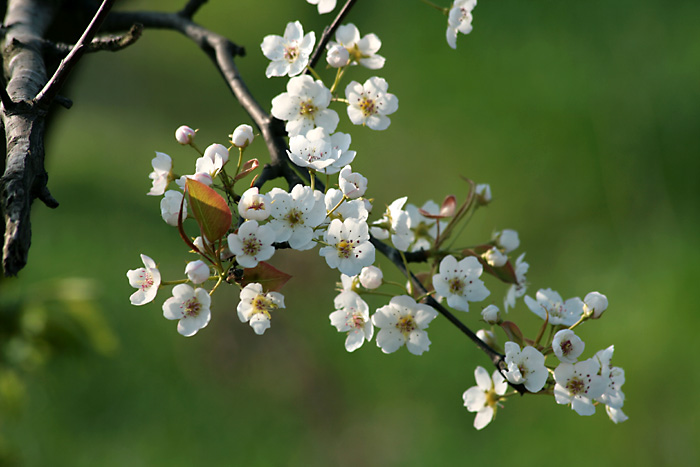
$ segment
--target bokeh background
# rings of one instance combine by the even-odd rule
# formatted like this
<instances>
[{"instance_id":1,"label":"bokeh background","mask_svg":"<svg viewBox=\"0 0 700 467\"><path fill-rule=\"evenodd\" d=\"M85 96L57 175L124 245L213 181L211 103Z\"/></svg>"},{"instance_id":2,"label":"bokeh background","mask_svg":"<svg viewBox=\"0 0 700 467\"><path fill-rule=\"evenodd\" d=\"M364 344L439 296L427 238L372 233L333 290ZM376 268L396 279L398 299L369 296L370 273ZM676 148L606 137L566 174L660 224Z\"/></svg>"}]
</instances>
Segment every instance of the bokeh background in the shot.
<instances>
[{"instance_id":1,"label":"bokeh background","mask_svg":"<svg viewBox=\"0 0 700 467\"><path fill-rule=\"evenodd\" d=\"M198 144L224 143L234 127L249 120L206 57L177 33L149 30L127 51L86 55L67 95L76 102L72 110L59 110L47 146L50 188L62 206L53 211L36 202L33 209L33 241L28 265L17 278L0 282L0 306L27 314L24 331L50 323L56 330L49 346L39 341L3 342L4 360L24 362L13 373L3 369L0 427L3 462L34 466L345 465L538 465L564 462L568 465L698 466L698 327L700 122L700 4L692 1L661 2L633 0L572 2L481 1L474 11L474 32L458 38L458 50L449 49L444 39L446 18L418 1L360 1L349 17L363 32L379 34L387 64L381 72L355 68L349 78L362 81L376 74L385 77L401 104L387 132L352 127L342 113L339 130L351 132L358 156L352 167L367 176L378 207L406 194L415 205L453 193L463 200L467 188L460 175L491 184L495 201L473 219L461 238L466 245L488 240L493 230L517 229L529 264L529 294L550 286L567 298L597 290L609 296L610 306L603 319L581 327L587 356L614 343L614 365L624 367L627 422L615 426L600 408L593 417L583 417L545 397L514 398L484 431L475 431L460 394L474 384L474 366L489 364L484 356L442 318L430 325L431 350L419 358L403 350L384 356L372 341L351 355L343 349L344 337L328 324L337 276L316 253L279 252L272 263L295 276L284 289L287 308L277 313L264 337L236 318L237 293L232 286L214 295L212 322L194 338L183 338L161 314L165 290L154 303L139 308L130 306L126 270L140 267L140 252L157 260L166 279L180 278L189 257L175 230L160 220L159 199L146 196L154 151L170 153L180 174L191 170L196 154L174 142L173 131L183 123L199 129ZM287 22L298 19L318 36L331 15L319 16L304 0L210 1L194 19L248 49L247 57L237 60L243 76L261 103L284 91L286 79L266 79L259 45L266 34L281 34ZM540 323L520 301L510 315L532 337ZM123 2L121 8L174 10L173 1ZM492 302L499 304L506 287L488 279ZM265 146L258 140L247 153L266 161ZM476 310L460 317L475 329L481 327Z\"/></svg>"}]
</instances>

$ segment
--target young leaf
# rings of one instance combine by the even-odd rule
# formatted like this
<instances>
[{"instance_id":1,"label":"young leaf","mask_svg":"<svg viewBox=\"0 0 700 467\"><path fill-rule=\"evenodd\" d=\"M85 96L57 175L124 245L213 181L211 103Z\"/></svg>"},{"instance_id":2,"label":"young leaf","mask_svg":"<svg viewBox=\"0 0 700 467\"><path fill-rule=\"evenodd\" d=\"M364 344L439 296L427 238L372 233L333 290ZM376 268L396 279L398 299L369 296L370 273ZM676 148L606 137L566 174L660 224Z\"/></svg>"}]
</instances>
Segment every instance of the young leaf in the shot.
<instances>
[{"instance_id":1,"label":"young leaf","mask_svg":"<svg viewBox=\"0 0 700 467\"><path fill-rule=\"evenodd\" d=\"M243 287L250 283L260 283L266 291L279 291L292 276L285 273L277 269L265 262L259 262L256 268L244 269L243 278L240 284Z\"/></svg>"},{"instance_id":2,"label":"young leaf","mask_svg":"<svg viewBox=\"0 0 700 467\"><path fill-rule=\"evenodd\" d=\"M200 182L188 178L185 183L188 200L194 216L199 226L202 233L210 243L212 243L222 238L230 228L232 219L232 214L224 198L211 188Z\"/></svg>"}]
</instances>

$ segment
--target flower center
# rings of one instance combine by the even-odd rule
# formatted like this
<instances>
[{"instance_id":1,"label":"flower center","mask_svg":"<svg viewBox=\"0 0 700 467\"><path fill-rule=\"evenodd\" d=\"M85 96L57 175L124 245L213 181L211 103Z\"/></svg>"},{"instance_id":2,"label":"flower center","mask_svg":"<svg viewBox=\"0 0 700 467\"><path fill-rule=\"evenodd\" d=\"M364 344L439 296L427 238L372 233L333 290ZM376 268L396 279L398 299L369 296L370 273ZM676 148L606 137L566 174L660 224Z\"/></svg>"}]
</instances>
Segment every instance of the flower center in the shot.
<instances>
[{"instance_id":1,"label":"flower center","mask_svg":"<svg viewBox=\"0 0 700 467\"><path fill-rule=\"evenodd\" d=\"M270 317L270 311L276 310L277 306L269 298L264 295L259 294L252 300L253 314L261 313L269 319Z\"/></svg>"},{"instance_id":2,"label":"flower center","mask_svg":"<svg viewBox=\"0 0 700 467\"><path fill-rule=\"evenodd\" d=\"M148 289L153 286L154 282L152 274L148 271L144 271L143 276L140 280L140 290L144 290Z\"/></svg>"},{"instance_id":3,"label":"flower center","mask_svg":"<svg viewBox=\"0 0 700 467\"><path fill-rule=\"evenodd\" d=\"M200 312L202 307L199 301L194 297L183 304L185 315L189 317L197 317Z\"/></svg>"},{"instance_id":4,"label":"flower center","mask_svg":"<svg viewBox=\"0 0 700 467\"><path fill-rule=\"evenodd\" d=\"M262 246L262 242L260 242L255 236L251 236L243 240L243 246L242 248L245 254L245 255L252 256L256 255L260 250Z\"/></svg>"},{"instance_id":5,"label":"flower center","mask_svg":"<svg viewBox=\"0 0 700 467\"><path fill-rule=\"evenodd\" d=\"M583 380L575 377L568 381L566 387L570 394L574 395L578 395L586 392L585 384Z\"/></svg>"},{"instance_id":6,"label":"flower center","mask_svg":"<svg viewBox=\"0 0 700 467\"><path fill-rule=\"evenodd\" d=\"M304 223L303 216L302 212L296 209L291 209L287 214L285 218L291 227L293 228L297 225L301 224L302 226Z\"/></svg>"},{"instance_id":7,"label":"flower center","mask_svg":"<svg viewBox=\"0 0 700 467\"><path fill-rule=\"evenodd\" d=\"M353 328L359 329L363 328L365 324L365 320L359 312L354 312L356 313L353 313L348 324Z\"/></svg>"},{"instance_id":8,"label":"flower center","mask_svg":"<svg viewBox=\"0 0 700 467\"><path fill-rule=\"evenodd\" d=\"M396 325L397 328L405 337L417 328L413 316L409 315L407 316L401 317L398 321Z\"/></svg>"},{"instance_id":9,"label":"flower center","mask_svg":"<svg viewBox=\"0 0 700 467\"><path fill-rule=\"evenodd\" d=\"M464 282L459 278L458 277L454 277L448 281L450 293L455 294L461 294L465 286Z\"/></svg>"},{"instance_id":10,"label":"flower center","mask_svg":"<svg viewBox=\"0 0 700 467\"><path fill-rule=\"evenodd\" d=\"M367 117L371 116L377 113L376 105L375 100L365 97L359 102L359 107L363 113L364 116Z\"/></svg>"},{"instance_id":11,"label":"flower center","mask_svg":"<svg viewBox=\"0 0 700 467\"><path fill-rule=\"evenodd\" d=\"M338 256L344 258L350 258L353 252L354 248L351 241L349 242L345 240L341 240L336 246L338 252Z\"/></svg>"},{"instance_id":12,"label":"flower center","mask_svg":"<svg viewBox=\"0 0 700 467\"><path fill-rule=\"evenodd\" d=\"M296 61L299 56L299 48L295 45L290 45L285 47L284 55L284 59L289 62L293 62Z\"/></svg>"},{"instance_id":13,"label":"flower center","mask_svg":"<svg viewBox=\"0 0 700 467\"><path fill-rule=\"evenodd\" d=\"M263 210L265 209L265 205L264 201L260 200L255 200L257 201L254 201L249 205L248 210Z\"/></svg>"},{"instance_id":14,"label":"flower center","mask_svg":"<svg viewBox=\"0 0 700 467\"><path fill-rule=\"evenodd\" d=\"M491 407L495 408L500 397L493 389L490 389L486 394L486 404Z\"/></svg>"},{"instance_id":15,"label":"flower center","mask_svg":"<svg viewBox=\"0 0 700 467\"><path fill-rule=\"evenodd\" d=\"M560 343L560 347L562 352L565 356L569 354L573 351L573 346L572 341L568 340Z\"/></svg>"},{"instance_id":16,"label":"flower center","mask_svg":"<svg viewBox=\"0 0 700 467\"><path fill-rule=\"evenodd\" d=\"M300 102L299 113L301 115L308 118L312 118L318 109L314 104L312 99L307 100L309 101L305 101Z\"/></svg>"}]
</instances>

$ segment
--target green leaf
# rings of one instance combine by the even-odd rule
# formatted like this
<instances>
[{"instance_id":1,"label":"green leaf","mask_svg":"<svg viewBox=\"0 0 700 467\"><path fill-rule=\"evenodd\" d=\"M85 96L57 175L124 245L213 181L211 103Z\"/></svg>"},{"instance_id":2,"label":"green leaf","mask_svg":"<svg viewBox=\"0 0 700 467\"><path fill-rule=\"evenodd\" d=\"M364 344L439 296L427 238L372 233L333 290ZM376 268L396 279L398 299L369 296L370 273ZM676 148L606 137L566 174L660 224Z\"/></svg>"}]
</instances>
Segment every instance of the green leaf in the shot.
<instances>
[{"instance_id":1,"label":"green leaf","mask_svg":"<svg viewBox=\"0 0 700 467\"><path fill-rule=\"evenodd\" d=\"M241 282L241 287L245 287L248 283L260 283L265 291L279 291L292 276L285 273L277 269L265 262L259 262L255 268L244 269L244 276Z\"/></svg>"},{"instance_id":2,"label":"green leaf","mask_svg":"<svg viewBox=\"0 0 700 467\"><path fill-rule=\"evenodd\" d=\"M230 209L224 198L211 188L202 183L192 179L187 178L185 183L190 207L202 233L210 243L212 243L222 238L227 232L231 226L232 216Z\"/></svg>"}]
</instances>

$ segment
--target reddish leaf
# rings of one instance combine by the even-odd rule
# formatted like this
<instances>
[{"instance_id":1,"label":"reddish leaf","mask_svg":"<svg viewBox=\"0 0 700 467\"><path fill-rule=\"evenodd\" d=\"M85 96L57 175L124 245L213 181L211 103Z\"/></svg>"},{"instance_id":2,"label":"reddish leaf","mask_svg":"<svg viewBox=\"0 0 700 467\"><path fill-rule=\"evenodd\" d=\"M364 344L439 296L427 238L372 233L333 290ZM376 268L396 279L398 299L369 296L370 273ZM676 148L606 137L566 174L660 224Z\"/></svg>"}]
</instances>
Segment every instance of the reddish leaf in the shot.
<instances>
[{"instance_id":1,"label":"reddish leaf","mask_svg":"<svg viewBox=\"0 0 700 467\"><path fill-rule=\"evenodd\" d=\"M510 321L505 321L501 323L501 327L507 335L510 341L515 342L522 347L523 341L523 335L522 333L516 324Z\"/></svg>"},{"instance_id":2,"label":"reddish leaf","mask_svg":"<svg viewBox=\"0 0 700 467\"><path fill-rule=\"evenodd\" d=\"M259 161L256 159L251 159L242 165L240 172L236 176L234 180L237 181L241 179L254 170L259 166Z\"/></svg>"},{"instance_id":3,"label":"reddish leaf","mask_svg":"<svg viewBox=\"0 0 700 467\"><path fill-rule=\"evenodd\" d=\"M259 262L255 268L244 269L244 275L240 285L243 287L250 283L260 283L265 291L279 291L292 276L285 273L277 269L265 262Z\"/></svg>"},{"instance_id":4,"label":"reddish leaf","mask_svg":"<svg viewBox=\"0 0 700 467\"><path fill-rule=\"evenodd\" d=\"M432 219L441 219L453 216L455 212L456 206L456 197L453 195L448 195L444 200L438 214L432 214L428 212L421 208L418 209L419 213L425 217Z\"/></svg>"},{"instance_id":5,"label":"reddish leaf","mask_svg":"<svg viewBox=\"0 0 700 467\"><path fill-rule=\"evenodd\" d=\"M232 215L229 207L223 197L214 190L206 185L193 179L186 178L186 190L191 209L202 233L210 243L212 243L222 238L229 229L231 225Z\"/></svg>"}]
</instances>

